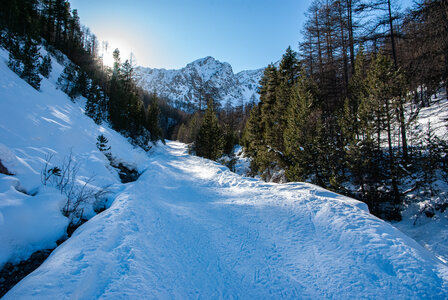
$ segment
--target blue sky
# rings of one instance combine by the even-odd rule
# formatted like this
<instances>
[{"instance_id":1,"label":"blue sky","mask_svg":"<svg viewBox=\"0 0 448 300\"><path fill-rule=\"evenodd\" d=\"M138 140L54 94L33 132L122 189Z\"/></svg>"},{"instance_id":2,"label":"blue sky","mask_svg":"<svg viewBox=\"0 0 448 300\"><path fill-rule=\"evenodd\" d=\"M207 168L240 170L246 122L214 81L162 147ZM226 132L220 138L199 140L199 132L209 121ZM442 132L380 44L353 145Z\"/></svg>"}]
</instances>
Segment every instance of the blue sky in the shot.
<instances>
[{"instance_id":1,"label":"blue sky","mask_svg":"<svg viewBox=\"0 0 448 300\"><path fill-rule=\"evenodd\" d=\"M127 0L70 0L72 7L78 9L82 24L87 25L99 40L106 40L110 43L109 51L119 47L124 59L133 51L139 65L156 68L178 69L201 57L212 56L221 61L229 62L235 71L260 68L279 59L289 45L297 51L300 33L305 18L304 14L312 0ZM105 58L106 63L112 59L109 52Z\"/></svg>"},{"instance_id":2,"label":"blue sky","mask_svg":"<svg viewBox=\"0 0 448 300\"><path fill-rule=\"evenodd\" d=\"M101 40L108 40L112 48L118 47L125 57L131 51L135 54L138 64L144 66L170 69L183 67L188 63L201 57L212 56L221 61L229 62L235 71L260 68L279 59L289 44L296 50L300 35L300 29L304 19L304 14L311 0L203 0L128 0L127 2L115 0L70 0L72 8L77 8L82 22Z\"/></svg>"}]
</instances>

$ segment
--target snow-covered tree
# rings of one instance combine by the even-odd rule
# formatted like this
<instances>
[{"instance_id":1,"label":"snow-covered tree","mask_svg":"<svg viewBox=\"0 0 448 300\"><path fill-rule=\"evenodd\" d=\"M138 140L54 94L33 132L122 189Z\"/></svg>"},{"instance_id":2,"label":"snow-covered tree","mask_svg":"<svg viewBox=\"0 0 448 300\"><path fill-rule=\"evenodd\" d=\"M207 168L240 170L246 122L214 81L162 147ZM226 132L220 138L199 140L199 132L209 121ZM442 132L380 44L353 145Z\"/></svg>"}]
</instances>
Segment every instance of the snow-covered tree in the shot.
<instances>
[{"instance_id":1,"label":"snow-covered tree","mask_svg":"<svg viewBox=\"0 0 448 300\"><path fill-rule=\"evenodd\" d=\"M51 58L49 54L48 54L44 57L43 57L42 61L39 67L39 71L41 75L47 78L48 78L51 72L52 68L51 62Z\"/></svg>"}]
</instances>

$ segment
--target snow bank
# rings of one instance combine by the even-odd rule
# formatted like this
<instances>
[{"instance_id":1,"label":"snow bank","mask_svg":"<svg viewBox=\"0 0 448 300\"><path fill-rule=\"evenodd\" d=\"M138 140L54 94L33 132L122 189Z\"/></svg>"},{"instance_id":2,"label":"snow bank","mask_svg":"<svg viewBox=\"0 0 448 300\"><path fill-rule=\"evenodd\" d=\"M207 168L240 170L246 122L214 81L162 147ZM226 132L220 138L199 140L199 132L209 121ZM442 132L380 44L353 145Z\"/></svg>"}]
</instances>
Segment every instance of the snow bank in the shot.
<instances>
[{"instance_id":1,"label":"snow bank","mask_svg":"<svg viewBox=\"0 0 448 300\"><path fill-rule=\"evenodd\" d=\"M66 228L68 224L68 219L61 214L60 209L64 200L59 191L55 190L49 190L34 197L26 195L16 190L20 187L18 180L13 177L0 174L0 218L0 263L2 264L7 261L17 263L24 259L26 259L34 252L38 250L55 248L57 240L64 236Z\"/></svg>"}]
</instances>

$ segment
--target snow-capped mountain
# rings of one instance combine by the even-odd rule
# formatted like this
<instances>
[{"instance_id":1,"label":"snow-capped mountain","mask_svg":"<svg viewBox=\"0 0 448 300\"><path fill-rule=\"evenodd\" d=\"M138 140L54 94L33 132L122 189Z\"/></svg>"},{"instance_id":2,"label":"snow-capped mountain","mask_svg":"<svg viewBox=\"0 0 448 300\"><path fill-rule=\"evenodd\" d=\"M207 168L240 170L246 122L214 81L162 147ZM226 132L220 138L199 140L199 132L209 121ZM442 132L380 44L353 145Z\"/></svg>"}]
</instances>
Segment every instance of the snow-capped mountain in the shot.
<instances>
[{"instance_id":1,"label":"snow-capped mountain","mask_svg":"<svg viewBox=\"0 0 448 300\"><path fill-rule=\"evenodd\" d=\"M187 105L193 105L198 106L200 102L204 103L209 96L224 106L228 101L234 106L240 105L248 102L252 100L258 101L259 97L257 90L261 78L263 74L263 69L244 71L234 74L231 65L225 62L221 62L209 56L197 60L178 70L155 69L142 67L137 67L135 70L137 84L145 90L149 92L156 91L159 96L169 99L180 106Z\"/></svg>"}]
</instances>

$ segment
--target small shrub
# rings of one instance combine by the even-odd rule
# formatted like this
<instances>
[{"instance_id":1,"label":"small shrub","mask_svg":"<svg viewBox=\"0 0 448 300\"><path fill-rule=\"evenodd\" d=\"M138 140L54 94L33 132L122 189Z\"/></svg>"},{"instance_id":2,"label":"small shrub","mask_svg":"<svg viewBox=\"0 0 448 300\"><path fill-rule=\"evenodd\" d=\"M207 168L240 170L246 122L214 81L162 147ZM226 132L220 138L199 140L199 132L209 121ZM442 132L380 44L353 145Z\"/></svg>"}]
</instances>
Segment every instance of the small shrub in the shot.
<instances>
[{"instance_id":1,"label":"small shrub","mask_svg":"<svg viewBox=\"0 0 448 300\"><path fill-rule=\"evenodd\" d=\"M96 145L99 150L110 160L112 159L112 156L110 151L111 149L111 147L107 145L108 141L108 139L102 134L97 137L97 141Z\"/></svg>"},{"instance_id":2,"label":"small shrub","mask_svg":"<svg viewBox=\"0 0 448 300\"><path fill-rule=\"evenodd\" d=\"M41 173L41 181L44 186L49 185L56 187L66 198L66 202L62 209L62 214L70 219L70 226L77 226L84 220L83 215L84 211L83 204L87 203L91 203L108 193L107 188L99 188L92 185L94 181L94 175L81 182L78 178L79 165L75 160L71 152L68 157L65 158L61 166L51 166L52 154L47 155L45 165Z\"/></svg>"}]
</instances>

